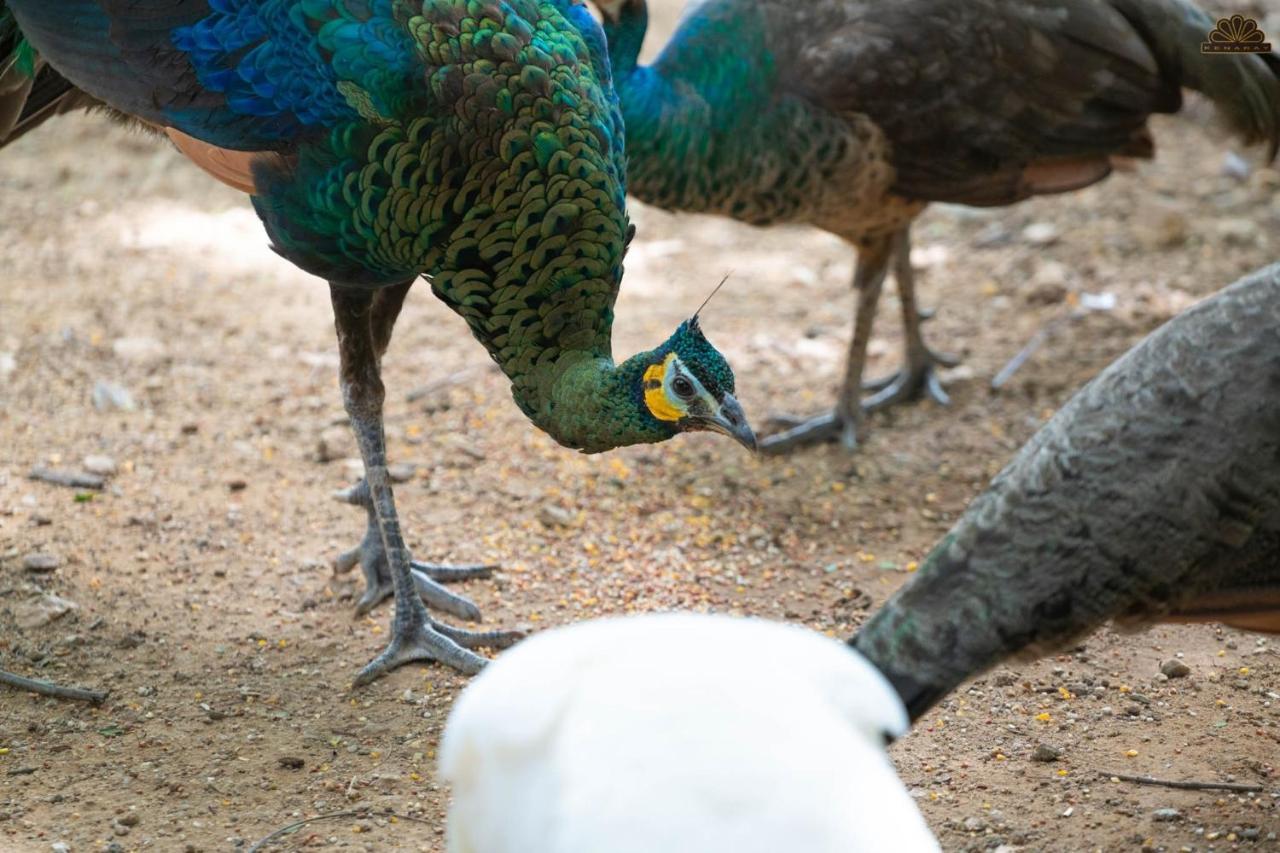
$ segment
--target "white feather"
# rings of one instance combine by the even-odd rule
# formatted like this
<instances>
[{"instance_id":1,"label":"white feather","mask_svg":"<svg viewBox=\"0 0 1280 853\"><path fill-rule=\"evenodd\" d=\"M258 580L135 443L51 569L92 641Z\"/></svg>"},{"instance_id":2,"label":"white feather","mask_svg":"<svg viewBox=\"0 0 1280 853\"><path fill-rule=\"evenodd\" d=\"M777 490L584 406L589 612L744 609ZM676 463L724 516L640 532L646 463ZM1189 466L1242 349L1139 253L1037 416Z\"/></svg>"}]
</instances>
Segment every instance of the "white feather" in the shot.
<instances>
[{"instance_id":1,"label":"white feather","mask_svg":"<svg viewBox=\"0 0 1280 853\"><path fill-rule=\"evenodd\" d=\"M905 733L909 721L900 700L879 672L850 647L802 628L759 620L692 614L662 614L582 623L536 635L499 657L463 692L452 711L441 748L440 771L455 793L447 830L449 853L852 853L856 851L931 851L939 848L884 752L885 737Z\"/></svg>"}]
</instances>

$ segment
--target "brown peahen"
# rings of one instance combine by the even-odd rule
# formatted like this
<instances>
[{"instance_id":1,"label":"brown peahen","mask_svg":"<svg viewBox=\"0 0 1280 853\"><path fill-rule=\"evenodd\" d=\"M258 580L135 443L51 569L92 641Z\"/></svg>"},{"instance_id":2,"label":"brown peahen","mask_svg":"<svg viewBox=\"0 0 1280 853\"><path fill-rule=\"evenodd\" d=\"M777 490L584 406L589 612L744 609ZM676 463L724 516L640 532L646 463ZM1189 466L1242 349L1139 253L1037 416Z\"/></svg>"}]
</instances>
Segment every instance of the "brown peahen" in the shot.
<instances>
[{"instance_id":1,"label":"brown peahen","mask_svg":"<svg viewBox=\"0 0 1280 853\"><path fill-rule=\"evenodd\" d=\"M1249 630L1280 633L1280 266L1259 271L1186 311L1146 338L1082 389L1030 440L924 561L918 573L864 625L850 643L890 678L914 719L967 678L1013 655L1050 652L1111 620L1136 626L1158 621L1214 621Z\"/></svg>"},{"instance_id":2,"label":"brown peahen","mask_svg":"<svg viewBox=\"0 0 1280 853\"><path fill-rule=\"evenodd\" d=\"M695 3L652 65L636 64L647 22L646 0L599 0L627 132L629 192L661 208L725 215L755 225L805 222L837 235L857 248L855 327L834 412L804 421L762 442L762 449L777 451L838 436L853 447L863 413L926 391L940 403L948 401L933 368L954 360L929 350L922 336L909 256L909 226L930 201L1001 207L1032 196L1078 189L1107 177L1113 156L1150 157L1155 149L1146 124L1150 114L1178 111L1185 86L1209 95L1243 139L1268 143L1273 158L1280 140L1280 56L1268 54L1200 52L1216 22L1186 0L722 0ZM874 393L862 399L864 365L877 303L889 267L894 270L904 316L905 362L898 374L865 386Z\"/></svg>"},{"instance_id":3,"label":"brown peahen","mask_svg":"<svg viewBox=\"0 0 1280 853\"><path fill-rule=\"evenodd\" d=\"M437 581L472 576L477 570L412 563L403 541L387 471L380 364L405 296L418 276L427 276L436 295L459 313L511 381L513 397L530 420L562 444L587 452L665 440L682 431L714 429L751 447L755 440L735 398L733 372L692 318L660 346L615 364L610 340L627 239L622 123L601 31L581 2L568 0L0 0L0 144L62 110L99 103L168 135L183 153L219 179L250 194L276 252L329 283L338 336L341 388L363 459L366 477L348 495L368 511L368 531L361 546L343 559L363 565L369 586L359 606L366 609L394 592L396 608L390 645L356 679L365 682L411 659L433 659L472 673L485 661L469 647L510 643L510 632L465 632L430 619L421 599L466 619L479 616L474 604L442 588Z\"/></svg>"}]
</instances>

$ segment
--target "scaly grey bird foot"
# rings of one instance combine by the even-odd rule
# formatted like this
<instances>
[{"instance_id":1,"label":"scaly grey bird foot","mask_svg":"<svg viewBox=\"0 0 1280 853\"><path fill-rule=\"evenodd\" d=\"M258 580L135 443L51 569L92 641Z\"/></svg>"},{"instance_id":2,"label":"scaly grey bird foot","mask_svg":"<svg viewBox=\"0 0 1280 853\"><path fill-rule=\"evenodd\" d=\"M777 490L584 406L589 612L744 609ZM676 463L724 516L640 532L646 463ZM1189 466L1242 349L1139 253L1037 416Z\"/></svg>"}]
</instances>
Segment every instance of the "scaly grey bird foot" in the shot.
<instances>
[{"instance_id":1,"label":"scaly grey bird foot","mask_svg":"<svg viewBox=\"0 0 1280 853\"><path fill-rule=\"evenodd\" d=\"M495 567L491 565L442 565L410 561L415 587L423 601L430 606L460 618L473 621L480 619L480 609L470 600L447 589L442 583L490 577ZM336 557L334 561L335 573L347 572L359 564L365 577L365 590L358 600L355 612L357 616L363 616L384 600L395 595L385 554L379 537L367 534L360 546Z\"/></svg>"},{"instance_id":2,"label":"scaly grey bird foot","mask_svg":"<svg viewBox=\"0 0 1280 853\"><path fill-rule=\"evenodd\" d=\"M848 451L857 450L860 417L849 417L835 411L806 419L790 415L776 415L769 418L772 422L787 427L782 432L766 437L760 441L759 450L762 454L777 455L791 452L802 447L833 441L838 439Z\"/></svg>"},{"instance_id":3,"label":"scaly grey bird foot","mask_svg":"<svg viewBox=\"0 0 1280 853\"><path fill-rule=\"evenodd\" d=\"M937 376L936 366L953 367L960 363L960 359L955 355L933 352L926 349L923 355L911 359L909 363L896 373L865 383L862 389L874 393L860 401L865 412L874 411L926 395L941 405L950 405L950 397L943 388Z\"/></svg>"},{"instance_id":4,"label":"scaly grey bird foot","mask_svg":"<svg viewBox=\"0 0 1280 853\"><path fill-rule=\"evenodd\" d=\"M418 625L409 624L402 630L397 630L387 648L357 674L353 682L356 687L366 685L404 664L415 661L434 661L442 663L468 675L475 675L486 665L487 659L471 650L468 646L490 645L498 648L510 645L520 638L516 632L489 632L481 633L464 631L429 620L423 620Z\"/></svg>"},{"instance_id":5,"label":"scaly grey bird foot","mask_svg":"<svg viewBox=\"0 0 1280 853\"><path fill-rule=\"evenodd\" d=\"M468 599L447 589L443 583L490 577L496 566L481 564L459 565L445 565L411 561L410 565L415 586L421 598L426 604L457 617L472 621L480 619L479 608ZM395 594L383 544L375 522L371 519L364 538L358 546L334 558L334 573L346 573L359 564L365 579L365 589L357 602L355 614L362 617L384 600ZM353 487L334 494L339 499L359 506L368 493L362 482Z\"/></svg>"}]
</instances>

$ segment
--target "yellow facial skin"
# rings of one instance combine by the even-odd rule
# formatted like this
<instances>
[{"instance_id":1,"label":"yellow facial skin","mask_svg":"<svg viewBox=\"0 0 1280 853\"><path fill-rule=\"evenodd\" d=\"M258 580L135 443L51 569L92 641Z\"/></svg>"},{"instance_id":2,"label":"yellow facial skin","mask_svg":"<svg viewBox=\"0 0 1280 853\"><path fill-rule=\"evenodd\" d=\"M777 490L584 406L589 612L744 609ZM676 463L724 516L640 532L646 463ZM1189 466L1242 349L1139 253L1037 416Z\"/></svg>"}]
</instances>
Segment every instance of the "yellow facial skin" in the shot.
<instances>
[{"instance_id":1,"label":"yellow facial skin","mask_svg":"<svg viewBox=\"0 0 1280 853\"><path fill-rule=\"evenodd\" d=\"M676 408L666 391L665 378L672 362L676 357L674 353L669 353L661 364L655 364L646 369L643 379L644 400L647 408L654 417L662 421L673 422L679 421L686 414L683 410Z\"/></svg>"}]
</instances>

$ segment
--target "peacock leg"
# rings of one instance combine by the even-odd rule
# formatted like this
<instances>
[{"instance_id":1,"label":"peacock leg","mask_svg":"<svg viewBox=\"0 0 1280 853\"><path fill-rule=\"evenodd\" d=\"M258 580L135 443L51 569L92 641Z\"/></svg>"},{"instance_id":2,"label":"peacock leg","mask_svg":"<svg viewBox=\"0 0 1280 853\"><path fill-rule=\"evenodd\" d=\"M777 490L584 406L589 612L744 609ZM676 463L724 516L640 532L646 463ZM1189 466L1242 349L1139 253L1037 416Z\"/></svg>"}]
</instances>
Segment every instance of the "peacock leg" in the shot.
<instances>
[{"instance_id":1,"label":"peacock leg","mask_svg":"<svg viewBox=\"0 0 1280 853\"><path fill-rule=\"evenodd\" d=\"M377 339L373 326L375 295L370 291L330 285L340 354L340 386L365 467L365 480L394 593L395 606L390 643L386 649L356 676L355 685L364 685L403 664L415 660L436 660L470 675L484 666L485 659L466 647L484 645L499 647L513 643L520 636L513 632L472 633L440 625L429 618L418 591L398 521L387 465L383 416L384 387L381 381Z\"/></svg>"},{"instance_id":2,"label":"peacock leg","mask_svg":"<svg viewBox=\"0 0 1280 853\"><path fill-rule=\"evenodd\" d=\"M875 393L861 402L864 410L869 412L919 397L923 393L942 405L948 405L950 400L936 375L935 366L954 367L960 362L957 356L932 351L924 341L921 330L922 324L933 315L918 309L915 298L914 275L910 262L909 230L904 229L894 251L894 274L901 302L904 334L904 366L897 372L865 384L863 389Z\"/></svg>"},{"instance_id":3,"label":"peacock leg","mask_svg":"<svg viewBox=\"0 0 1280 853\"><path fill-rule=\"evenodd\" d=\"M357 603L355 613L361 617L395 592L370 490L364 478L353 486L334 493L337 499L366 509L368 522L364 538L356 547L334 558L334 571L340 573L351 571L357 565L361 567L366 583L364 591ZM496 566L476 564L466 565L441 565L410 560L410 565L415 587L428 605L464 619L479 620L481 611L470 600L445 588L442 583L490 577Z\"/></svg>"},{"instance_id":4,"label":"peacock leg","mask_svg":"<svg viewBox=\"0 0 1280 853\"><path fill-rule=\"evenodd\" d=\"M861 392L867 349L879 299L897 235L868 240L860 249L854 277L854 288L857 293L854 328L846 363L844 380L833 412L798 422L785 416L776 419L796 424L780 433L767 437L759 444L761 452L774 454L786 452L807 445L839 438L849 450L856 449L862 413Z\"/></svg>"},{"instance_id":5,"label":"peacock leg","mask_svg":"<svg viewBox=\"0 0 1280 853\"><path fill-rule=\"evenodd\" d=\"M370 491L363 479L353 486L335 493L337 499L364 508L367 514L366 534L358 546L334 558L336 572L346 572L360 565L367 585L356 606L356 615L361 616L393 594L393 585ZM444 588L440 582L446 582L489 577L496 565L469 565L451 566L411 561L411 569L416 587L427 604L464 619L475 620L480 618L479 610L471 601ZM377 290L373 296L368 319L375 356L380 362L389 345L394 326L413 280L402 284Z\"/></svg>"}]
</instances>

